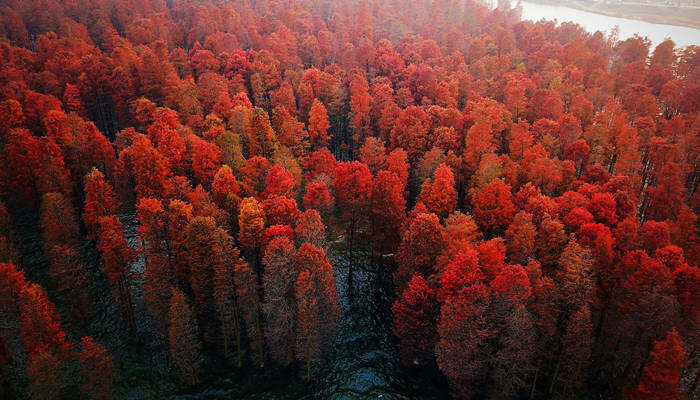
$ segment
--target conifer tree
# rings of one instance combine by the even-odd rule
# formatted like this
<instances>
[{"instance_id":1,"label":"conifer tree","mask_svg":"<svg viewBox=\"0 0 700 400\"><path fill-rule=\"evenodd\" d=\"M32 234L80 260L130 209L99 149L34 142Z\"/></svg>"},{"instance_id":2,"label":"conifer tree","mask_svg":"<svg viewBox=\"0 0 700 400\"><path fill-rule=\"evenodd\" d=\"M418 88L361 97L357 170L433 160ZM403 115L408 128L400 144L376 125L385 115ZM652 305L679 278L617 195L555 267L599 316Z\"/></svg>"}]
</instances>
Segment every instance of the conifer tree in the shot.
<instances>
[{"instance_id":1,"label":"conifer tree","mask_svg":"<svg viewBox=\"0 0 700 400\"><path fill-rule=\"evenodd\" d=\"M99 218L100 230L97 247L100 253L102 261L102 270L108 280L110 290L115 297L122 315L135 336L138 337L134 308L131 291L132 277L131 264L136 253L127 243L122 229L122 225L118 217L112 215Z\"/></svg>"},{"instance_id":2,"label":"conifer tree","mask_svg":"<svg viewBox=\"0 0 700 400\"><path fill-rule=\"evenodd\" d=\"M201 351L201 343L198 335L198 331L195 316L183 293L176 288L172 288L169 315L169 327L168 332L170 355L175 366L178 375L182 382L189 386L193 386L197 384L202 362Z\"/></svg>"},{"instance_id":3,"label":"conifer tree","mask_svg":"<svg viewBox=\"0 0 700 400\"><path fill-rule=\"evenodd\" d=\"M636 387L629 389L628 395L632 400L653 398L666 399L682 399L683 397L680 392L679 383L682 376L682 371L688 364L684 348L685 344L676 330L674 329L668 332L663 340L656 341L653 348L650 353L651 360L644 368L641 376Z\"/></svg>"},{"instance_id":4,"label":"conifer tree","mask_svg":"<svg viewBox=\"0 0 700 400\"><path fill-rule=\"evenodd\" d=\"M81 338L80 349L78 360L80 368L80 373L83 379L82 392L87 398L99 400L108 400L113 398L113 392L115 373L113 358L101 344L95 341L89 336Z\"/></svg>"}]
</instances>

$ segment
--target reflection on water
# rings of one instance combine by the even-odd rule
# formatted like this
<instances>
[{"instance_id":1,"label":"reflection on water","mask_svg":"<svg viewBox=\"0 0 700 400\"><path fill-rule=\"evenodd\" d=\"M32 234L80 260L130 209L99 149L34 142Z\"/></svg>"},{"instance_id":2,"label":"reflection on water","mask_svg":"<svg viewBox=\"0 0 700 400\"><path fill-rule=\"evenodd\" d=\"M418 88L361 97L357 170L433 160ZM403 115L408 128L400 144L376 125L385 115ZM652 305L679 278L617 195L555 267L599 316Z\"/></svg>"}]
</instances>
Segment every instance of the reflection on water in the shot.
<instances>
[{"instance_id":1,"label":"reflection on water","mask_svg":"<svg viewBox=\"0 0 700 400\"><path fill-rule=\"evenodd\" d=\"M548 5L525 2L521 2L522 8L522 19L537 21L543 19L552 20L556 19L560 22L566 22L570 21L580 25L590 32L601 31L609 34L614 26L619 26L619 39L623 40L637 34L648 37L654 46L661 42L667 37L672 39L678 47L700 44L700 30L694 28L650 23L642 21L611 17L561 6Z\"/></svg>"}]
</instances>

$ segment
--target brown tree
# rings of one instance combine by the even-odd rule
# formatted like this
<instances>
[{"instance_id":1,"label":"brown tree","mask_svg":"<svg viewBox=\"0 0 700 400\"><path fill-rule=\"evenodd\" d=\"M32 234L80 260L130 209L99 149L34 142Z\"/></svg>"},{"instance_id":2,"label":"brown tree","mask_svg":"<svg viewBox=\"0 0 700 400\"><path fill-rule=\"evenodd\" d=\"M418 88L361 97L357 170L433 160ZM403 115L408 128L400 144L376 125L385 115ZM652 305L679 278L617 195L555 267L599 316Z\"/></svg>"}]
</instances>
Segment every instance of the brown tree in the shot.
<instances>
[{"instance_id":1,"label":"brown tree","mask_svg":"<svg viewBox=\"0 0 700 400\"><path fill-rule=\"evenodd\" d=\"M177 374L182 381L189 386L193 386L198 382L198 378L202 362L201 351L201 343L198 335L198 331L195 316L186 299L183 293L176 288L172 288L169 316L169 343L170 355L175 365Z\"/></svg>"},{"instance_id":2,"label":"brown tree","mask_svg":"<svg viewBox=\"0 0 700 400\"><path fill-rule=\"evenodd\" d=\"M97 247L100 253L102 261L102 270L108 279L110 290L116 299L123 317L136 337L138 337L138 330L136 324L133 301L131 293L132 277L131 263L135 255L135 251L127 243L122 229L122 225L118 217L112 215L99 218L100 228Z\"/></svg>"},{"instance_id":3,"label":"brown tree","mask_svg":"<svg viewBox=\"0 0 700 400\"><path fill-rule=\"evenodd\" d=\"M115 373L113 358L104 347L99 343L94 341L92 337L86 336L81 339L79 357L80 372L83 380L82 391L83 395L89 398L99 400L108 400L113 398L113 392Z\"/></svg>"}]
</instances>

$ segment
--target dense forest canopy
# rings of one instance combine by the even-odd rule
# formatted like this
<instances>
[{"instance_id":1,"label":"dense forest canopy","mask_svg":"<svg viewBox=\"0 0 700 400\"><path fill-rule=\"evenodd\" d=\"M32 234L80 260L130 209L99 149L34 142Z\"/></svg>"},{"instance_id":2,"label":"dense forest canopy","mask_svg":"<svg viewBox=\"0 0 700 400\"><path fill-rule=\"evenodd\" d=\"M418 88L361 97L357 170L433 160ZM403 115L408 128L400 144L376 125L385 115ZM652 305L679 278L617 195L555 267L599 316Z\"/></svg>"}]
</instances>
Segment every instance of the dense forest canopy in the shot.
<instances>
[{"instance_id":1,"label":"dense forest canopy","mask_svg":"<svg viewBox=\"0 0 700 400\"><path fill-rule=\"evenodd\" d=\"M519 10L502 1L493 11L471 0L5 0L0 2L0 399L124 399L137 374L171 382L138 399L192 393L220 378L234 386L261 376L295 388L294 396L309 395L324 376L351 306L365 300L361 284L378 297L389 287L386 325L390 343L408 376L434 376L432 391L456 398L570 398L688 399L700 396L700 128L700 47L676 48L670 39L653 48L639 35L622 41L569 23L520 21Z\"/></svg>"}]
</instances>

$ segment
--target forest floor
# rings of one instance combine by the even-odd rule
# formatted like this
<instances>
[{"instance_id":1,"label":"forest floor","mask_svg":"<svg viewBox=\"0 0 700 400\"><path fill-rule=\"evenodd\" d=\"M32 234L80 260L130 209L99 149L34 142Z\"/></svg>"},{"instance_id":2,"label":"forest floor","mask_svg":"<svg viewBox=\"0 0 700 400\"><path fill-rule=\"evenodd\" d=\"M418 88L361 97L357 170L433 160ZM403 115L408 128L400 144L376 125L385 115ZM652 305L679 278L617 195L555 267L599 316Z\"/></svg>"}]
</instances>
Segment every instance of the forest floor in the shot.
<instances>
[{"instance_id":1,"label":"forest floor","mask_svg":"<svg viewBox=\"0 0 700 400\"><path fill-rule=\"evenodd\" d=\"M626 2L618 4L573 0L526 0L530 2L567 7L580 10L614 17L644 21L657 24L663 24L688 27L700 29L700 7L696 6L672 6L661 4L631 3Z\"/></svg>"}]
</instances>

